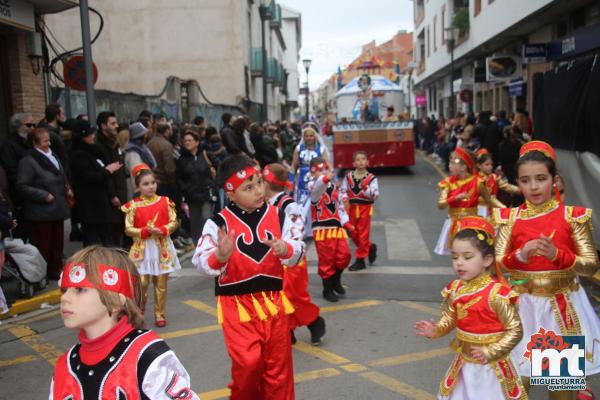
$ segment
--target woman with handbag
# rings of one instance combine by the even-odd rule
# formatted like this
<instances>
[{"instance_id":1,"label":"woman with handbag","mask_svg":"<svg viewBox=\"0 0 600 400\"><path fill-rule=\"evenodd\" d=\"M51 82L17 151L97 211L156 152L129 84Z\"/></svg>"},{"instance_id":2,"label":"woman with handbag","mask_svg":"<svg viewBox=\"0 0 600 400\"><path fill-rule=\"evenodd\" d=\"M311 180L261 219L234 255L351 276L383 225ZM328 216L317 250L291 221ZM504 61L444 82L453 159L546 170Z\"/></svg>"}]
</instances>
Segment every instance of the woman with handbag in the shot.
<instances>
[{"instance_id":1,"label":"woman with handbag","mask_svg":"<svg viewBox=\"0 0 600 400\"><path fill-rule=\"evenodd\" d=\"M62 265L62 259L64 243L64 220L71 216L66 198L73 195L68 186L64 168L55 154L50 148L50 136L46 128L38 128L28 133L28 141L33 148L20 160L17 173L16 188L24 200L24 215L30 226L29 231L30 243L37 247L47 263L47 278L53 280L58 280Z\"/></svg>"},{"instance_id":2,"label":"woman with handbag","mask_svg":"<svg viewBox=\"0 0 600 400\"><path fill-rule=\"evenodd\" d=\"M212 216L215 203L216 203L218 198L216 186L214 180L216 173L215 165L217 161L212 154L200 148L200 138L194 131L186 131L183 136L183 147L181 155L177 162L176 175L177 183L179 190L189 207L191 231L192 238L196 244L200 236L206 220Z\"/></svg>"}]
</instances>

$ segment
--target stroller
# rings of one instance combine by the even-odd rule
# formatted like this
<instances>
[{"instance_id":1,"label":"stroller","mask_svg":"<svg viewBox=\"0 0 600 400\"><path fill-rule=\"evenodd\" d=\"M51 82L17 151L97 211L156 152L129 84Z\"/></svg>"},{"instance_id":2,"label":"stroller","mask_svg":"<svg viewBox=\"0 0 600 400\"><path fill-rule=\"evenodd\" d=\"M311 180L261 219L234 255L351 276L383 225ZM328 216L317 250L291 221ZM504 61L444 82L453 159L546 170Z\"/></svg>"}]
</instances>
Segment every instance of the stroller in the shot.
<instances>
[{"instance_id":1,"label":"stroller","mask_svg":"<svg viewBox=\"0 0 600 400\"><path fill-rule=\"evenodd\" d=\"M6 238L4 242L6 258L3 273L16 279L19 284L19 289L21 296L29 298L33 296L36 290L44 289L47 285L46 273L47 271L47 264L37 248L30 244L26 244L20 239L10 239Z\"/></svg>"}]
</instances>

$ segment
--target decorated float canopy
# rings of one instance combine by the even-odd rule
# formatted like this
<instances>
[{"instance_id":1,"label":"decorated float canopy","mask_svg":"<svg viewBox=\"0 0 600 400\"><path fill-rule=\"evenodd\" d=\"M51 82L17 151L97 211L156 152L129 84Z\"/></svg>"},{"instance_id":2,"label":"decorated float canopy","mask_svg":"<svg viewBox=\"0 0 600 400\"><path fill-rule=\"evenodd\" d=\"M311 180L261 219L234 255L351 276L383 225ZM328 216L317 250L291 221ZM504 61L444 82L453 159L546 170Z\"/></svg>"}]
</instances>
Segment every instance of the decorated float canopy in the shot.
<instances>
[{"instance_id":1,"label":"decorated float canopy","mask_svg":"<svg viewBox=\"0 0 600 400\"><path fill-rule=\"evenodd\" d=\"M376 101L373 103L379 110L370 110L383 119L385 115L387 107L393 106L396 115L404 111L404 94L401 87L390 80L380 75L371 75L371 93ZM361 75L352 80L336 93L337 113L338 120L344 118L351 120L358 120L356 107L358 98L361 91L360 83Z\"/></svg>"},{"instance_id":2,"label":"decorated float canopy","mask_svg":"<svg viewBox=\"0 0 600 400\"><path fill-rule=\"evenodd\" d=\"M371 75L371 90L374 92L401 92L402 88L390 80L380 75ZM346 85L340 90L336 93L336 97L347 95L354 95L358 94L361 90L359 83L361 76L355 78Z\"/></svg>"}]
</instances>

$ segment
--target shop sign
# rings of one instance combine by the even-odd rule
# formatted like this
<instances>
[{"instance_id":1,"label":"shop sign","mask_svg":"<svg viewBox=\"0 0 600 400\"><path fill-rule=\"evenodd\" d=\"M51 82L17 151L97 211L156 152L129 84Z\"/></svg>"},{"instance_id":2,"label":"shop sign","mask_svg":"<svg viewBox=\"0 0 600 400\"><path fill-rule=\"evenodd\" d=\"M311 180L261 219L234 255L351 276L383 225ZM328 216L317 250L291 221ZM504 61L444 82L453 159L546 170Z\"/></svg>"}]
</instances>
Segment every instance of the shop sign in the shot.
<instances>
[{"instance_id":1,"label":"shop sign","mask_svg":"<svg viewBox=\"0 0 600 400\"><path fill-rule=\"evenodd\" d=\"M541 43L539 44L523 44L523 64L538 63L547 63L547 43Z\"/></svg>"},{"instance_id":2,"label":"shop sign","mask_svg":"<svg viewBox=\"0 0 600 400\"><path fill-rule=\"evenodd\" d=\"M5 24L31 31L35 31L34 8L32 4L19 0L0 0L0 24Z\"/></svg>"},{"instance_id":3,"label":"shop sign","mask_svg":"<svg viewBox=\"0 0 600 400\"><path fill-rule=\"evenodd\" d=\"M425 106L426 102L426 96L422 95L419 95L415 96L415 104L418 106Z\"/></svg>"}]
</instances>

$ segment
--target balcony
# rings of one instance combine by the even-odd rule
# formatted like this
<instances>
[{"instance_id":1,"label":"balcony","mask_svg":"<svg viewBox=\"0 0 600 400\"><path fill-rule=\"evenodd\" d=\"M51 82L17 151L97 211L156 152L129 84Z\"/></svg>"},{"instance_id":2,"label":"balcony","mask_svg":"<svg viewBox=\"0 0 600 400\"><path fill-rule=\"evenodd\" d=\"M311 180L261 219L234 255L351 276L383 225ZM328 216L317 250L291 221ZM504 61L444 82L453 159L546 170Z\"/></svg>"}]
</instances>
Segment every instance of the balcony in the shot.
<instances>
[{"instance_id":1,"label":"balcony","mask_svg":"<svg viewBox=\"0 0 600 400\"><path fill-rule=\"evenodd\" d=\"M263 68L263 52L262 48L251 48L251 65L250 69L252 78L253 77L261 76Z\"/></svg>"},{"instance_id":2,"label":"balcony","mask_svg":"<svg viewBox=\"0 0 600 400\"><path fill-rule=\"evenodd\" d=\"M277 29L281 28L282 18L281 6L279 5L273 0L270 6L272 15L272 19L270 21L270 27L276 29Z\"/></svg>"},{"instance_id":3,"label":"balcony","mask_svg":"<svg viewBox=\"0 0 600 400\"><path fill-rule=\"evenodd\" d=\"M459 45L468 39L469 35L470 24L469 15L469 11L468 7L469 6L457 9L452 18L452 26L458 29L458 35L456 39L455 47Z\"/></svg>"},{"instance_id":4,"label":"balcony","mask_svg":"<svg viewBox=\"0 0 600 400\"><path fill-rule=\"evenodd\" d=\"M276 84L278 72L278 63L276 59L274 58L270 58L268 59L267 68L267 82L270 83Z\"/></svg>"}]
</instances>

